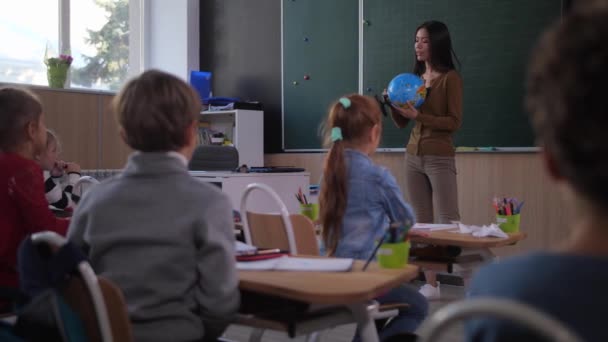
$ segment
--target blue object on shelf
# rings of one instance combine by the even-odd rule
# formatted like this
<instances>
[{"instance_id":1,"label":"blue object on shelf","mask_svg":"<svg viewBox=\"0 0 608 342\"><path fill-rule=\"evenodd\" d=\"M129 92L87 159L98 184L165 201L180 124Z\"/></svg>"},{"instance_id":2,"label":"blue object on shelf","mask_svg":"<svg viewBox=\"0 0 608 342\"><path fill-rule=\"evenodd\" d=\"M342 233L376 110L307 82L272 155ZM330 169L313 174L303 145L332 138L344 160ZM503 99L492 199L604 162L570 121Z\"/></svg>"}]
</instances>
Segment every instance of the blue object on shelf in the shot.
<instances>
[{"instance_id":1,"label":"blue object on shelf","mask_svg":"<svg viewBox=\"0 0 608 342\"><path fill-rule=\"evenodd\" d=\"M190 83L197 91L203 104L208 104L208 101L211 95L211 81L212 73L205 71L196 71L192 70L190 76Z\"/></svg>"},{"instance_id":2,"label":"blue object on shelf","mask_svg":"<svg viewBox=\"0 0 608 342\"><path fill-rule=\"evenodd\" d=\"M224 97L209 97L207 103L205 104L209 104L211 106L225 106L232 103L239 101L239 99L238 98Z\"/></svg>"}]
</instances>

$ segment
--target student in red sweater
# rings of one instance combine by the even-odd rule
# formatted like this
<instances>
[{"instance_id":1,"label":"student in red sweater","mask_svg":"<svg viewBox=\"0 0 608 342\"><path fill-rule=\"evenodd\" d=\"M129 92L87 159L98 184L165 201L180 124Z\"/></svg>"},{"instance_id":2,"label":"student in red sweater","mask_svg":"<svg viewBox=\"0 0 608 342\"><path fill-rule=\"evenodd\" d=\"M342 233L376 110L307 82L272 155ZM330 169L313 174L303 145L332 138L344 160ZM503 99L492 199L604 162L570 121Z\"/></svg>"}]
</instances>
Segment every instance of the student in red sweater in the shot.
<instances>
[{"instance_id":1,"label":"student in red sweater","mask_svg":"<svg viewBox=\"0 0 608 342\"><path fill-rule=\"evenodd\" d=\"M45 194L41 166L35 161L35 157L45 149L46 145L47 130L44 123L44 116L41 103L35 95L24 89L10 87L0 88L0 276L0 288L18 288L17 259L17 249L20 242L29 234L41 231L49 230L65 235L69 222L65 220L56 218L49 209Z\"/></svg>"}]
</instances>

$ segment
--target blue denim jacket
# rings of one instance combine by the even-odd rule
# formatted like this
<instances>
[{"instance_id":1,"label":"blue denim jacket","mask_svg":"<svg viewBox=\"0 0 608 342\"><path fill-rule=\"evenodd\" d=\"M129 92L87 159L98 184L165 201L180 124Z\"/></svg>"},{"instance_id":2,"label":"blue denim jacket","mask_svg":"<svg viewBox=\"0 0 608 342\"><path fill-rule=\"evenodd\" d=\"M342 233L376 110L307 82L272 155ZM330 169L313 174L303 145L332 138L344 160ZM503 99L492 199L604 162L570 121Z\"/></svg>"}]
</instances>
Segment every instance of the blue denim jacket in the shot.
<instances>
[{"instance_id":1,"label":"blue denim jacket","mask_svg":"<svg viewBox=\"0 0 608 342\"><path fill-rule=\"evenodd\" d=\"M347 206L343 220L341 234L335 256L359 259L367 259L373 251L376 241L382 237L390 222L404 222L408 220L413 224L415 220L412 209L404 200L400 189L390 171L383 167L377 166L367 155L355 150L345 149L345 157L348 178L347 189Z\"/></svg>"}]
</instances>

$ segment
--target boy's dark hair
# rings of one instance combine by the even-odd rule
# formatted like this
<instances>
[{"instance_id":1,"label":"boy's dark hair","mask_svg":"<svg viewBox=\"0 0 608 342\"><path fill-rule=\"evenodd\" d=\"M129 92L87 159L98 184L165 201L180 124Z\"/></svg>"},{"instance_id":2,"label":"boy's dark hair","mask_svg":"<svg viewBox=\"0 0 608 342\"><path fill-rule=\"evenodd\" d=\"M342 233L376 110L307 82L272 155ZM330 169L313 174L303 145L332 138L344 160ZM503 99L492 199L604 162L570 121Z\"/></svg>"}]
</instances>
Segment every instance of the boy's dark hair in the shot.
<instances>
[{"instance_id":1,"label":"boy's dark hair","mask_svg":"<svg viewBox=\"0 0 608 342\"><path fill-rule=\"evenodd\" d=\"M202 106L198 95L195 90L177 77L158 70L149 70L128 82L113 100L113 105L118 122L124 131L124 137L127 144L133 149L145 152L161 152L178 150L187 144L187 130L197 118Z\"/></svg>"},{"instance_id":2,"label":"boy's dark hair","mask_svg":"<svg viewBox=\"0 0 608 342\"><path fill-rule=\"evenodd\" d=\"M5 151L11 151L25 140L24 130L26 125L30 122L38 120L42 113L42 106L38 97L27 89L15 87L4 87L0 89L0 150Z\"/></svg>"},{"instance_id":3,"label":"boy's dark hair","mask_svg":"<svg viewBox=\"0 0 608 342\"><path fill-rule=\"evenodd\" d=\"M608 109L604 85L608 77L608 10L597 7L593 9L575 9L556 23L544 33L532 57L528 73L526 104L531 117L538 141L554 160L559 173L581 194L603 207L608 207Z\"/></svg>"}]
</instances>

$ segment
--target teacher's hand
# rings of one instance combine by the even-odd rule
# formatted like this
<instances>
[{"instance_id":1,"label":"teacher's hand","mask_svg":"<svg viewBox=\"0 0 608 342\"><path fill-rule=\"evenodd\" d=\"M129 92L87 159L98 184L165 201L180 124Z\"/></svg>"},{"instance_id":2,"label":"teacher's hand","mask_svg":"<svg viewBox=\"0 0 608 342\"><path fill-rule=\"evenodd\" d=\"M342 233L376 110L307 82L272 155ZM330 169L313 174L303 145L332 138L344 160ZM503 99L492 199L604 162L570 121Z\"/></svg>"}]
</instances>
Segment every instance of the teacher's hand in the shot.
<instances>
[{"instance_id":1,"label":"teacher's hand","mask_svg":"<svg viewBox=\"0 0 608 342\"><path fill-rule=\"evenodd\" d=\"M417 109L411 104L407 102L407 108L403 108L393 104L391 104L392 108L398 113L402 116L409 119L416 119L419 113Z\"/></svg>"}]
</instances>

